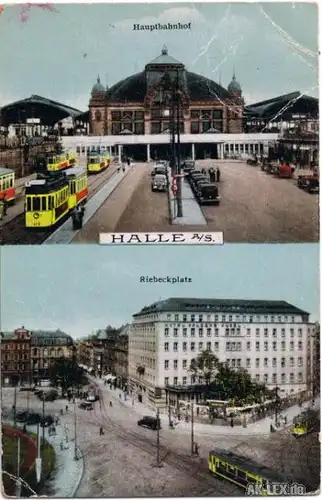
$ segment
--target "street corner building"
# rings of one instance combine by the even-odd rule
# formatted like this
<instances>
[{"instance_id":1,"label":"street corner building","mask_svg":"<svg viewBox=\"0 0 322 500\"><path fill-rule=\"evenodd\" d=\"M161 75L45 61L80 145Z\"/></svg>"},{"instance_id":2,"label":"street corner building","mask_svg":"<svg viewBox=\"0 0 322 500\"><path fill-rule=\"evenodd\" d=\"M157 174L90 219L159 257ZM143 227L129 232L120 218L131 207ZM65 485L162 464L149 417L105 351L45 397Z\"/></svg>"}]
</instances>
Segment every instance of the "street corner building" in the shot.
<instances>
[{"instance_id":1,"label":"street corner building","mask_svg":"<svg viewBox=\"0 0 322 500\"><path fill-rule=\"evenodd\" d=\"M47 379L50 366L56 359L63 358L71 358L73 355L74 342L71 336L59 330L55 331L46 331L42 330L30 331L23 326L11 332L1 332L1 380L2 386L9 386L13 384L36 384L42 379Z\"/></svg>"},{"instance_id":2,"label":"street corner building","mask_svg":"<svg viewBox=\"0 0 322 500\"><path fill-rule=\"evenodd\" d=\"M139 400L150 406L165 409L169 403L179 405L179 402L190 401L198 403L203 397L204 381L190 371L190 361L204 351L210 351L218 357L219 361L227 363L230 368L243 368L247 370L254 381L265 384L268 389L275 389L278 385L281 397L285 397L313 390L313 385L318 384L319 374L319 363L317 356L319 349L319 331L316 325L310 322L309 313L284 301L181 298L170 298L144 307L134 315L129 338L129 387Z\"/></svg>"}]
</instances>

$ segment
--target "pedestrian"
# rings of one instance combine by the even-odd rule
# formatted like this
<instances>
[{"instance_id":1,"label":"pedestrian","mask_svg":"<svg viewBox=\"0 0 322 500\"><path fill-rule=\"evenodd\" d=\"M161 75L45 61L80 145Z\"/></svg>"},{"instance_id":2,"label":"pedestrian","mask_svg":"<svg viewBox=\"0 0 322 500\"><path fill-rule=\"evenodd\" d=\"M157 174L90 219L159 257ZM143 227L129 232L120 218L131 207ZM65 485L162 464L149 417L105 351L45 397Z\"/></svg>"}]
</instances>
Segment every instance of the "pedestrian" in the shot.
<instances>
[{"instance_id":1,"label":"pedestrian","mask_svg":"<svg viewBox=\"0 0 322 500\"><path fill-rule=\"evenodd\" d=\"M65 407L66 410L66 413L68 413L68 405L66 405L66 409Z\"/></svg>"},{"instance_id":2,"label":"pedestrian","mask_svg":"<svg viewBox=\"0 0 322 500\"><path fill-rule=\"evenodd\" d=\"M25 434L27 430L26 425L25 423L23 426L23 431Z\"/></svg>"},{"instance_id":3,"label":"pedestrian","mask_svg":"<svg viewBox=\"0 0 322 500\"><path fill-rule=\"evenodd\" d=\"M124 165L123 163L122 168L123 174L125 171L125 163Z\"/></svg>"},{"instance_id":4,"label":"pedestrian","mask_svg":"<svg viewBox=\"0 0 322 500\"><path fill-rule=\"evenodd\" d=\"M64 444L62 440L60 443L60 449L63 450L64 448Z\"/></svg>"},{"instance_id":5,"label":"pedestrian","mask_svg":"<svg viewBox=\"0 0 322 500\"><path fill-rule=\"evenodd\" d=\"M194 449L195 447L194 452L197 457L198 455L199 457L199 445L196 443L195 442Z\"/></svg>"},{"instance_id":6,"label":"pedestrian","mask_svg":"<svg viewBox=\"0 0 322 500\"><path fill-rule=\"evenodd\" d=\"M104 431L102 425L100 428L99 435L101 435L99 436L104 435Z\"/></svg>"},{"instance_id":7,"label":"pedestrian","mask_svg":"<svg viewBox=\"0 0 322 500\"><path fill-rule=\"evenodd\" d=\"M114 406L112 405L112 401L110 401L109 404L110 407Z\"/></svg>"},{"instance_id":8,"label":"pedestrian","mask_svg":"<svg viewBox=\"0 0 322 500\"><path fill-rule=\"evenodd\" d=\"M131 164L131 159L129 158L127 158L127 163L129 167Z\"/></svg>"},{"instance_id":9,"label":"pedestrian","mask_svg":"<svg viewBox=\"0 0 322 500\"><path fill-rule=\"evenodd\" d=\"M121 399L121 393L119 393L119 399Z\"/></svg>"},{"instance_id":10,"label":"pedestrian","mask_svg":"<svg viewBox=\"0 0 322 500\"><path fill-rule=\"evenodd\" d=\"M121 166L119 166L117 170L117 171L119 174L121 170Z\"/></svg>"},{"instance_id":11,"label":"pedestrian","mask_svg":"<svg viewBox=\"0 0 322 500\"><path fill-rule=\"evenodd\" d=\"M230 422L230 425L233 429L234 425L234 422L233 417Z\"/></svg>"},{"instance_id":12,"label":"pedestrian","mask_svg":"<svg viewBox=\"0 0 322 500\"><path fill-rule=\"evenodd\" d=\"M217 182L220 182L221 173L219 167L217 167L216 172L216 178Z\"/></svg>"},{"instance_id":13,"label":"pedestrian","mask_svg":"<svg viewBox=\"0 0 322 500\"><path fill-rule=\"evenodd\" d=\"M61 409L60 412L61 415L63 415L63 409Z\"/></svg>"}]
</instances>

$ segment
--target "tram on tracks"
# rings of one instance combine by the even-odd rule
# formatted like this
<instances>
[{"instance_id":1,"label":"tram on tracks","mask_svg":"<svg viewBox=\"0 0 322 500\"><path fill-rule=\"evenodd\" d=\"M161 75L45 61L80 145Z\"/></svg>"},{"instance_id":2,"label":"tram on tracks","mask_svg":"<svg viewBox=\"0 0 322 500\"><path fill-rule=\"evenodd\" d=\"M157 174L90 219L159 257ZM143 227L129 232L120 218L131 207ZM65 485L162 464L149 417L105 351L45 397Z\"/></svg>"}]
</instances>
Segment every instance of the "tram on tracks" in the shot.
<instances>
[{"instance_id":1,"label":"tram on tracks","mask_svg":"<svg viewBox=\"0 0 322 500\"><path fill-rule=\"evenodd\" d=\"M71 167L75 166L76 162L76 155L77 154L69 152L65 153L49 156L47 160L47 171L52 172L58 172Z\"/></svg>"},{"instance_id":2,"label":"tram on tracks","mask_svg":"<svg viewBox=\"0 0 322 500\"><path fill-rule=\"evenodd\" d=\"M40 228L45 229L53 226L77 206L85 204L88 194L88 181L86 169L81 167L75 167L63 172L38 174L37 179L26 183L25 190L25 226L28 228Z\"/></svg>"},{"instance_id":3,"label":"tram on tracks","mask_svg":"<svg viewBox=\"0 0 322 500\"><path fill-rule=\"evenodd\" d=\"M272 483L278 483L282 484L286 482L286 478L281 474L263 465L259 464L252 460L238 455L232 452L221 449L217 449L209 452L208 463L209 470L215 475L247 490L249 485L253 485L257 495L264 496L270 495L269 484Z\"/></svg>"},{"instance_id":4,"label":"tram on tracks","mask_svg":"<svg viewBox=\"0 0 322 500\"><path fill-rule=\"evenodd\" d=\"M87 160L87 169L89 173L97 173L102 171L109 167L111 160L110 156L108 154L104 154L92 153L88 155Z\"/></svg>"},{"instance_id":5,"label":"tram on tracks","mask_svg":"<svg viewBox=\"0 0 322 500\"><path fill-rule=\"evenodd\" d=\"M13 170L7 168L1 167L0 168L0 199L4 199L8 202L14 203L15 199L15 174Z\"/></svg>"},{"instance_id":6,"label":"tram on tracks","mask_svg":"<svg viewBox=\"0 0 322 500\"><path fill-rule=\"evenodd\" d=\"M291 430L292 435L297 438L304 436L313 431L318 427L318 415L316 411L310 408L303 411L300 415L296 416L293 420L293 424Z\"/></svg>"}]
</instances>

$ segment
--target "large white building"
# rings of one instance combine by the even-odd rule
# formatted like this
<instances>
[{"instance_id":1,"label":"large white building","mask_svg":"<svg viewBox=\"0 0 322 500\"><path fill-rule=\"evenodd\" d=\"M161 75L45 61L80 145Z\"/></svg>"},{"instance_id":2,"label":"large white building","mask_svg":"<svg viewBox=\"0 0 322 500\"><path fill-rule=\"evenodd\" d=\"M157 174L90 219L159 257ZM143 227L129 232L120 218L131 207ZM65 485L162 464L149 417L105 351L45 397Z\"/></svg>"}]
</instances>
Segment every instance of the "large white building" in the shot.
<instances>
[{"instance_id":1,"label":"large white building","mask_svg":"<svg viewBox=\"0 0 322 500\"><path fill-rule=\"evenodd\" d=\"M165 387L181 387L183 393L192 385L202 383L189 370L191 360L204 350L211 350L222 361L227 361L231 367L245 367L255 381L264 382L268 388L279 387L281 396L301 391L307 390L311 362L310 355L311 330L313 326L309 323L309 313L283 301L206 299L186 298L171 298L145 307L133 316L133 322L129 339L129 385L132 390L141 396L145 403L162 407L165 402Z\"/></svg>"}]
</instances>

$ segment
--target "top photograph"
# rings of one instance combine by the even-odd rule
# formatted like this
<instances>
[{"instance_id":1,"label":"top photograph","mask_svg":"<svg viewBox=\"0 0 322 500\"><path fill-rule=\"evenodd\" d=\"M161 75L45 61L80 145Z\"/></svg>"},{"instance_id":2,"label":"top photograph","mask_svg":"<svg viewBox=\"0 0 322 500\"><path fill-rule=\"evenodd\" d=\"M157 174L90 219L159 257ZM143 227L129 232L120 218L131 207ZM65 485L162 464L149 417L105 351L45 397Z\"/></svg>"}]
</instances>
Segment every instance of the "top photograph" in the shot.
<instances>
[{"instance_id":1,"label":"top photograph","mask_svg":"<svg viewBox=\"0 0 322 500\"><path fill-rule=\"evenodd\" d=\"M295 243L319 241L319 147L318 6L314 3L256 3L130 4L13 4L0 7L0 90L0 245L98 244L106 233L196 233L222 233L224 243Z\"/></svg>"}]
</instances>

